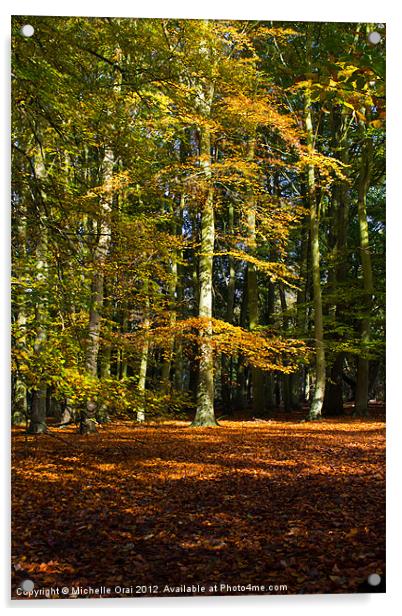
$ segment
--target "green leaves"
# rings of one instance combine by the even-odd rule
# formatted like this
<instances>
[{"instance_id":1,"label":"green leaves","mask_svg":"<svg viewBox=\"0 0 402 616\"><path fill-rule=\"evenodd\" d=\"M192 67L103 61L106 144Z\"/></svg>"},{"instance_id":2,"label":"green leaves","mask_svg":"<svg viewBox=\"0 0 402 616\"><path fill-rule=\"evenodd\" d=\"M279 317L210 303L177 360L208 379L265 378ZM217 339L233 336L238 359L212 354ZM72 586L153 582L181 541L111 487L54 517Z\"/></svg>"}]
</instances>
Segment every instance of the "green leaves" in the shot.
<instances>
[{"instance_id":1,"label":"green leaves","mask_svg":"<svg viewBox=\"0 0 402 616\"><path fill-rule=\"evenodd\" d=\"M41 378L60 391L70 387L64 370L77 371L72 377L80 404L91 387L120 409L134 407L136 385L147 309L152 331L174 321L184 324L195 316L199 302L201 258L213 255L214 315L220 323L230 314L236 331L216 334L216 344L230 352L229 342L239 343L248 326L247 269L256 271L256 300L261 317L259 336L247 345L236 371L248 352L255 365L267 360L263 337L269 331L312 340L314 311L311 301L311 264L305 256L309 240L306 234L306 171L313 166L320 213L319 244L323 262L321 281L328 352L341 350L352 356L380 353L384 326L384 297L378 292L374 304L362 309L359 234L357 222L358 182L363 144L373 143L373 180L367 194L367 217L377 288L384 287L384 124L385 120L384 47L367 44L365 24L320 24L177 20L64 17L31 17L36 35L27 41L18 32L26 17L13 17L13 181L13 333L17 350L13 374L33 388ZM101 359L109 353L112 384L80 381L80 372L84 372L91 305L99 308L99 375ZM150 375L146 390L154 395L167 349L181 338L177 328L149 349ZM212 193L216 236L212 250L201 251L201 216L208 192ZM314 149L307 149L303 102L305 91L310 91ZM197 357L187 344L180 368L186 388ZM359 327L366 316L374 329L371 349L359 342ZM33 351L40 326L48 339L40 351ZM280 304L279 290L284 283L290 304L285 310ZM103 279L103 290L94 305L94 280ZM209 151L200 154L202 135L209 133ZM176 369L174 348L168 381L174 383ZM107 151L114 161L106 179L104 162ZM108 247L99 259L99 246L106 231ZM252 243L249 236L250 211L255 216ZM283 339L279 345L284 354L294 343ZM306 34L311 38L311 58L306 58ZM124 370L134 380L119 386ZM113 385L121 394L121 404L112 395ZM249 150L250 136L256 139L252 156ZM207 96L212 96L208 114L204 113ZM161 409L164 404L156 399L149 403ZM41 258L36 254L45 235Z\"/></svg>"}]
</instances>

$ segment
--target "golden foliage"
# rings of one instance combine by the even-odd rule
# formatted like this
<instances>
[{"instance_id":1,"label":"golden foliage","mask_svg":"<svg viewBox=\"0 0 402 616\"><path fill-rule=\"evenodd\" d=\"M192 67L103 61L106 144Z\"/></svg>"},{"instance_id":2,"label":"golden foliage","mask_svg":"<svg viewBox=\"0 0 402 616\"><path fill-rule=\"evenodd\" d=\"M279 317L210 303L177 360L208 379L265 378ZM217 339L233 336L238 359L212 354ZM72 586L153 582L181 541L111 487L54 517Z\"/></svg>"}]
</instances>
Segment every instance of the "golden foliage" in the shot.
<instances>
[{"instance_id":1,"label":"golden foliage","mask_svg":"<svg viewBox=\"0 0 402 616\"><path fill-rule=\"evenodd\" d=\"M297 289L298 287L289 281L298 279L297 275L291 272L284 263L264 261L251 254L244 251L236 250L229 250L227 251L215 252L213 256L230 256L237 260L252 264L256 267L256 269L269 276L272 281L279 281L288 286Z\"/></svg>"},{"instance_id":2,"label":"golden foliage","mask_svg":"<svg viewBox=\"0 0 402 616\"><path fill-rule=\"evenodd\" d=\"M294 372L298 367L300 362L307 357L308 350L304 342L300 340L282 339L263 330L251 332L240 327L218 319L212 318L195 317L176 321L173 325L157 326L149 331L155 345L163 346L170 337L174 336L197 345L202 334L203 339L207 338L215 352L230 355L241 353L245 362L264 371L280 371L286 373Z\"/></svg>"},{"instance_id":3,"label":"golden foliage","mask_svg":"<svg viewBox=\"0 0 402 616\"><path fill-rule=\"evenodd\" d=\"M282 139L290 146L298 149L300 144L301 133L294 117L286 113L282 113L279 109L279 103L269 98L267 93L257 97L251 98L241 93L236 96L226 96L224 100L223 104L227 113L241 123L248 129L254 129L259 126L267 126L274 131L278 132Z\"/></svg>"},{"instance_id":4,"label":"golden foliage","mask_svg":"<svg viewBox=\"0 0 402 616\"><path fill-rule=\"evenodd\" d=\"M349 166L338 159L321 153L316 150L312 151L308 151L308 149L303 149L300 158L295 165L298 169L303 170L307 169L311 164L320 173L323 185L327 186L337 179L347 182L348 179L344 172Z\"/></svg>"}]
</instances>

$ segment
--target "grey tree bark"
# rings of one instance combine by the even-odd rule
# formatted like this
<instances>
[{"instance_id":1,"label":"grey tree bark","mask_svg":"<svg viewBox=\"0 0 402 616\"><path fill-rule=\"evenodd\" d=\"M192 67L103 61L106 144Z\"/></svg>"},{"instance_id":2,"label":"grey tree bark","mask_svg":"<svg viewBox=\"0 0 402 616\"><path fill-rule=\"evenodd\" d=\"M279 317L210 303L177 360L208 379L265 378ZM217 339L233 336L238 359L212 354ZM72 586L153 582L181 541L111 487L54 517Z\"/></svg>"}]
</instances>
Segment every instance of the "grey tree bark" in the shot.
<instances>
[{"instance_id":1,"label":"grey tree bark","mask_svg":"<svg viewBox=\"0 0 402 616\"><path fill-rule=\"evenodd\" d=\"M145 402L146 382L148 366L149 350L150 345L149 340L149 329L150 325L149 310L149 302L148 295L149 285L147 279L144 284L144 290L146 298L146 302L144 311L143 326L143 342L140 360L138 382L138 390L140 394L140 399L136 414L137 420L140 424L145 421Z\"/></svg>"},{"instance_id":2,"label":"grey tree bark","mask_svg":"<svg viewBox=\"0 0 402 616\"><path fill-rule=\"evenodd\" d=\"M362 268L364 294L362 308L365 314L361 321L361 341L364 355L358 358L356 389L355 412L357 415L366 416L368 412L369 384L369 360L366 355L369 347L371 334L370 320L368 314L370 310L374 289L368 226L367 213L367 195L370 183L371 176L373 149L373 144L371 138L367 137L363 142L362 146L361 163L358 194L358 216L360 243L360 252Z\"/></svg>"},{"instance_id":3,"label":"grey tree bark","mask_svg":"<svg viewBox=\"0 0 402 616\"><path fill-rule=\"evenodd\" d=\"M326 373L322 302L321 289L319 231L319 214L320 206L317 199L315 173L315 169L313 164L309 164L307 178L310 215L311 261L313 289L314 323L315 353L315 381L314 392L308 416L308 420L315 420L321 418L323 402L325 393ZM311 109L311 97L310 90L306 89L304 105L308 152L312 155L314 154L314 136Z\"/></svg>"},{"instance_id":4,"label":"grey tree bark","mask_svg":"<svg viewBox=\"0 0 402 616\"><path fill-rule=\"evenodd\" d=\"M25 383L18 372L13 383L13 391L12 422L15 426L26 422L28 417L27 388ZM15 291L13 302L13 310L15 314L15 321L17 325L18 338L15 342L15 347L19 349L24 349L26 345L26 338L25 334L27 319L25 289ZM25 262L26 252L27 230L26 207L21 203L18 211L16 223L16 239L18 248L19 258Z\"/></svg>"},{"instance_id":5,"label":"grey tree bark","mask_svg":"<svg viewBox=\"0 0 402 616\"><path fill-rule=\"evenodd\" d=\"M222 400L225 414L230 413L232 409L232 388L231 383L232 373L232 358L223 353L221 357L221 382ZM235 298L235 274L236 276L235 263L233 257L229 255L228 259L229 273L227 285L227 293L226 300L227 302L225 320L229 323L233 323ZM232 235L234 231L234 210L233 203L230 203L228 207L228 216L227 227L229 235Z\"/></svg>"},{"instance_id":6,"label":"grey tree bark","mask_svg":"<svg viewBox=\"0 0 402 616\"><path fill-rule=\"evenodd\" d=\"M259 303L258 280L258 275L256 267L253 263L247 263L247 291L248 305L249 327L250 331L254 331L259 326ZM251 371L252 399L252 408L255 415L259 416L264 414L264 374L261 369L252 366ZM252 191L248 195L248 212L247 216L248 236L248 249L251 254L255 254L256 240L256 200ZM253 137L249 139L247 156L247 160L251 162L254 160L256 139Z\"/></svg>"},{"instance_id":7,"label":"grey tree bark","mask_svg":"<svg viewBox=\"0 0 402 616\"><path fill-rule=\"evenodd\" d=\"M47 266L47 237L46 216L43 210L37 230L35 257L36 259L36 283L38 286L38 299L35 307L36 335L34 345L34 353L40 356L45 347L47 335L46 328L46 298L44 288L44 282L46 278ZM47 432L46 413L47 386L39 374L39 384L32 392L28 431L30 433L42 433ZM41 184L46 175L46 169L42 151L35 156L34 166L37 184L37 197L39 202L44 202L46 197ZM42 210L40 204L38 204L38 209Z\"/></svg>"},{"instance_id":8,"label":"grey tree bark","mask_svg":"<svg viewBox=\"0 0 402 616\"><path fill-rule=\"evenodd\" d=\"M212 311L213 259L215 232L213 197L213 188L211 182L211 142L209 130L203 127L200 131L200 163L203 169L207 185L207 193L201 216L201 252L199 260L199 315L204 321L204 325L200 333L199 342L199 369L197 393L197 406L196 413L192 426L205 426L216 425L214 410L214 363L213 350L211 342L212 332ZM209 107L212 102L213 88L211 87L209 94Z\"/></svg>"},{"instance_id":9,"label":"grey tree bark","mask_svg":"<svg viewBox=\"0 0 402 616\"><path fill-rule=\"evenodd\" d=\"M111 186L114 164L114 154L110 148L106 148L103 159L102 170L103 183L105 190L100 199L100 215L97 226L98 239L94 255L95 272L93 273L88 329L88 342L85 359L86 373L92 377L98 377L98 359L100 343L102 310L104 298L104 283L105 275L104 271L108 255L111 237L111 215L113 204L113 195ZM87 401L86 408L81 410L80 425L80 432L84 434L96 432L96 400L91 396Z\"/></svg>"}]
</instances>

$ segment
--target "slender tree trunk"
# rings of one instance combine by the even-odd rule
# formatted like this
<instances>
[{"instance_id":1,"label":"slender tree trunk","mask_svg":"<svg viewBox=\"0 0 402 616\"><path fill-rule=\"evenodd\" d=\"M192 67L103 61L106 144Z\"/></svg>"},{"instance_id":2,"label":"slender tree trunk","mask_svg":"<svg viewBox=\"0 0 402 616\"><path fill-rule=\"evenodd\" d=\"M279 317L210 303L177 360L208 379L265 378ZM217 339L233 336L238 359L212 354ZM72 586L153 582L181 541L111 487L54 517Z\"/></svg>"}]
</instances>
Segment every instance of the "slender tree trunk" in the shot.
<instances>
[{"instance_id":1,"label":"slender tree trunk","mask_svg":"<svg viewBox=\"0 0 402 616\"><path fill-rule=\"evenodd\" d=\"M27 388L18 371L14 380L13 387L13 397L12 422L15 426L26 422L28 417L27 392ZM15 347L19 349L25 349L26 345L26 325L27 323L25 289L16 291L13 301L18 338L15 343ZM27 230L27 223L25 207L21 204L16 222L16 240L19 260L24 264L24 268L20 275L24 275L25 269ZM14 262L17 263L17 258Z\"/></svg>"},{"instance_id":2,"label":"slender tree trunk","mask_svg":"<svg viewBox=\"0 0 402 616\"><path fill-rule=\"evenodd\" d=\"M100 374L101 378L109 378L111 375L111 348L109 344L108 344L103 347L101 357Z\"/></svg>"},{"instance_id":3,"label":"slender tree trunk","mask_svg":"<svg viewBox=\"0 0 402 616\"><path fill-rule=\"evenodd\" d=\"M232 368L232 358L223 353L221 357L221 378L222 400L225 413L232 411L232 388L231 384L232 378L231 374ZM227 302L225 319L229 323L233 323L234 313L235 291L235 265L233 257L229 256L228 261L229 273L227 287L227 294L226 298ZM229 236L233 236L234 226L234 208L231 202L228 207L228 223L227 227Z\"/></svg>"},{"instance_id":4,"label":"slender tree trunk","mask_svg":"<svg viewBox=\"0 0 402 616\"><path fill-rule=\"evenodd\" d=\"M109 340L103 340L100 349L100 378L110 378L111 374L111 369L112 351L111 344ZM103 298L102 307L105 307L105 311L109 308L110 310L110 302ZM107 292L104 287L103 291L107 296Z\"/></svg>"},{"instance_id":5,"label":"slender tree trunk","mask_svg":"<svg viewBox=\"0 0 402 616\"><path fill-rule=\"evenodd\" d=\"M283 374L282 377L283 394L284 410L289 413L295 406L293 398L293 382L294 384L293 374ZM290 324L290 320L286 313L287 313L287 302L286 297L285 290L281 284L279 286L279 292L282 314L282 318L284 334L288 332Z\"/></svg>"},{"instance_id":6,"label":"slender tree trunk","mask_svg":"<svg viewBox=\"0 0 402 616\"><path fill-rule=\"evenodd\" d=\"M111 182L113 176L114 156L111 149L107 148L104 155L103 164L103 181L105 188L105 195L101 200L100 220L98 224L98 240L94 256L95 270L92 282L91 298L88 329L88 343L86 353L86 371L89 376L96 378L98 374L98 359L101 329L101 315L104 298L104 269L110 245L111 229L111 216L113 201ZM91 433L96 431L96 400L91 396L87 402L86 409L81 411L80 428L81 433Z\"/></svg>"},{"instance_id":7,"label":"slender tree trunk","mask_svg":"<svg viewBox=\"0 0 402 616\"><path fill-rule=\"evenodd\" d=\"M173 253L170 262L170 277L168 285L169 309L169 326L173 329L176 323L177 317L177 311L176 301L178 281L178 261L177 254ZM161 389L167 394L170 390L170 375L175 345L175 336L172 332L163 361L161 373ZM179 220L181 217L181 213L185 204L185 197L183 193L180 200L179 215ZM177 234L177 226L175 222L173 222L173 234Z\"/></svg>"},{"instance_id":8,"label":"slender tree trunk","mask_svg":"<svg viewBox=\"0 0 402 616\"><path fill-rule=\"evenodd\" d=\"M108 144L105 148L102 164L102 175L104 191L100 198L100 219L97 224L98 240L95 252L95 271L92 284L88 332L88 344L86 352L86 371L89 376L96 378L98 374L98 358L100 342L102 309L104 300L105 268L111 241L111 224L114 196L112 183L115 163L115 156L112 148ZM95 432L96 428L97 403L94 397L90 397L87 402L86 409L82 409L80 417L80 432L85 434ZM120 96L122 75L115 67L113 91L115 97ZM114 54L116 59L119 63L122 58L122 52L120 48L116 48Z\"/></svg>"},{"instance_id":9,"label":"slender tree trunk","mask_svg":"<svg viewBox=\"0 0 402 616\"><path fill-rule=\"evenodd\" d=\"M174 386L177 391L182 391L184 384L183 380L184 378L184 362L183 353L182 342L180 337L175 337L175 350L174 373ZM183 299L183 288L181 272L181 268L178 263L178 271L176 291L177 296L176 300L180 311Z\"/></svg>"},{"instance_id":10,"label":"slender tree trunk","mask_svg":"<svg viewBox=\"0 0 402 616\"><path fill-rule=\"evenodd\" d=\"M315 347L316 356L315 363L315 384L314 393L308 416L309 421L321 418L325 389L326 375L324 341L323 318L321 290L320 267L319 226L319 205L317 201L314 164L308 164L308 196L310 208L311 263L312 267L313 296L314 314L314 325ZM311 109L311 99L310 90L307 88L305 96L305 122L307 137L307 145L309 154L314 154L314 138Z\"/></svg>"},{"instance_id":11,"label":"slender tree trunk","mask_svg":"<svg viewBox=\"0 0 402 616\"><path fill-rule=\"evenodd\" d=\"M331 417L343 415L343 390L342 375L344 359L344 353L338 353L331 368L330 377L326 385L325 399L323 409L323 415Z\"/></svg>"},{"instance_id":12,"label":"slender tree trunk","mask_svg":"<svg viewBox=\"0 0 402 616\"><path fill-rule=\"evenodd\" d=\"M239 351L237 359L237 390L236 401L237 407L241 410L245 408L247 403L246 380L246 368L243 356ZM240 326L244 328L246 327L247 303L247 279L245 275L243 286L243 290L240 313Z\"/></svg>"},{"instance_id":13,"label":"slender tree trunk","mask_svg":"<svg viewBox=\"0 0 402 616\"><path fill-rule=\"evenodd\" d=\"M32 392L31 406L30 411L30 423L27 431L32 434L43 433L47 431L46 416L46 388L40 388L42 389L37 389Z\"/></svg>"},{"instance_id":14,"label":"slender tree trunk","mask_svg":"<svg viewBox=\"0 0 402 616\"><path fill-rule=\"evenodd\" d=\"M47 431L46 416L46 409L47 389L46 385L40 383L38 387L32 391L30 414L30 422L28 428L28 433L42 433ZM43 305L38 305L36 311L36 319L38 327L38 331L34 345L34 352L39 355L46 343L46 331L43 324L44 316L43 309Z\"/></svg>"},{"instance_id":15,"label":"slender tree trunk","mask_svg":"<svg viewBox=\"0 0 402 616\"><path fill-rule=\"evenodd\" d=\"M301 282L300 287L297 293L296 318L296 328L299 336L303 339L307 339L309 335L308 331L309 325L307 302L309 298L310 281L309 274L309 255L311 251L310 243L309 222L309 216L306 216L302 222L301 233L300 256L300 272ZM306 379L308 372L305 365L299 369L299 380L300 384L299 395L299 402L305 403L308 399L307 395L308 389Z\"/></svg>"},{"instance_id":16,"label":"slender tree trunk","mask_svg":"<svg viewBox=\"0 0 402 616\"><path fill-rule=\"evenodd\" d=\"M275 408L274 388L275 372L270 372L265 375L265 384L264 391L266 415L269 415L271 411ZM273 324L274 320L275 298L275 287L273 281L269 278L266 302L266 324L269 326Z\"/></svg>"},{"instance_id":17,"label":"slender tree trunk","mask_svg":"<svg viewBox=\"0 0 402 616\"><path fill-rule=\"evenodd\" d=\"M169 341L167 350L163 361L161 373L161 387L164 392L168 393L170 389L170 376L175 340L175 336L172 334ZM173 328L176 323L176 317L175 303L177 280L177 260L175 256L172 256L171 265L171 279L168 290L170 302L169 313L169 325Z\"/></svg>"},{"instance_id":18,"label":"slender tree trunk","mask_svg":"<svg viewBox=\"0 0 402 616\"><path fill-rule=\"evenodd\" d=\"M212 299L213 277L213 257L215 236L214 206L213 199L214 195L211 175L211 138L208 126L202 126L200 130L200 165L203 169L206 186L206 196L201 215L201 252L199 260L199 315L204 321L199 338L199 353L200 357L197 396L197 405L196 414L191 426L210 426L217 425L214 412L214 363L213 350L211 342L212 334ZM214 87L210 85L207 94L202 96L201 111L205 117L209 117L214 91Z\"/></svg>"},{"instance_id":19,"label":"slender tree trunk","mask_svg":"<svg viewBox=\"0 0 402 616\"><path fill-rule=\"evenodd\" d=\"M250 331L254 331L259 326L259 306L258 277L257 270L254 264L248 262L247 267L247 287L249 326ZM260 416L264 414L264 375L261 369L251 366L251 373L252 395L252 408L255 415ZM249 253L254 254L256 246L256 199L251 192L248 196L248 211L247 220ZM251 162L254 160L256 139L253 137L249 139L247 156L247 160Z\"/></svg>"},{"instance_id":20,"label":"slender tree trunk","mask_svg":"<svg viewBox=\"0 0 402 616\"><path fill-rule=\"evenodd\" d=\"M127 379L128 369L127 353L125 348L121 348L121 365L119 378L123 381L126 377ZM121 328L121 332L123 335L128 332L129 320L126 313L124 313L122 320Z\"/></svg>"},{"instance_id":21,"label":"slender tree trunk","mask_svg":"<svg viewBox=\"0 0 402 616\"><path fill-rule=\"evenodd\" d=\"M39 298L35 307L35 318L37 329L34 345L34 353L40 356L46 344L47 335L45 322L46 320L46 302L44 288L44 282L46 278L47 262L47 230L46 226L45 215L43 214L40 226L38 228L38 232L36 252L36 282L39 289L38 296ZM39 386L32 391L30 414L30 422L28 428L28 433L43 433L47 431L46 416L46 408L47 386L40 377ZM34 162L36 178L40 183L45 176L45 168L43 159L40 154ZM39 185L38 192L39 200L45 200L46 196Z\"/></svg>"},{"instance_id":22,"label":"slender tree trunk","mask_svg":"<svg viewBox=\"0 0 402 616\"><path fill-rule=\"evenodd\" d=\"M346 250L347 246L347 232L349 220L349 188L348 181L340 180L334 185L332 203L334 207L333 216L336 234L333 253L335 266L332 270L332 277L330 290L334 298L342 295L343 286L346 282L348 269ZM343 381L342 377L345 354L339 351L333 361L327 381L323 407L323 415L330 416L340 416L344 414L343 401ZM334 131L334 146L340 150L340 159L346 166L349 162L348 153L348 138L349 118L347 113L343 112L340 123L340 131ZM342 321L344 309L341 299L336 299L330 309L330 314L335 320ZM338 289L342 292L337 294Z\"/></svg>"},{"instance_id":23,"label":"slender tree trunk","mask_svg":"<svg viewBox=\"0 0 402 616\"><path fill-rule=\"evenodd\" d=\"M247 271L248 298L249 314L249 325L250 331L254 331L258 326L259 322L258 301L258 291L257 272L254 264L249 263ZM252 395L252 405L253 413L258 416L263 415L265 411L264 404L264 372L259 368L252 366L251 369Z\"/></svg>"},{"instance_id":24,"label":"slender tree trunk","mask_svg":"<svg viewBox=\"0 0 402 616\"><path fill-rule=\"evenodd\" d=\"M138 383L138 389L140 396L140 400L137 409L137 421L141 423L145 421L145 402L146 382L148 365L149 351L149 329L150 325L148 292L149 288L148 281L145 281L144 288L146 296L146 301L143 324L143 333L144 331L143 343L140 360Z\"/></svg>"},{"instance_id":25,"label":"slender tree trunk","mask_svg":"<svg viewBox=\"0 0 402 616\"><path fill-rule=\"evenodd\" d=\"M358 198L358 217L360 241L360 250L363 278L364 296L362 309L365 315L361 321L361 341L363 349L363 353L367 353L370 341L370 320L368 315L371 305L373 293L373 278L369 238L369 234L367 216L367 194L370 184L372 160L372 152L373 146L371 138L364 139L361 161ZM363 355L358 358L356 390L355 413L361 416L366 416L368 412L369 380L369 359Z\"/></svg>"},{"instance_id":26,"label":"slender tree trunk","mask_svg":"<svg viewBox=\"0 0 402 616\"><path fill-rule=\"evenodd\" d=\"M137 422L145 422L145 401L144 399L146 387L146 380L148 363L149 349L149 338L146 332L144 338L141 356L139 372L138 390L142 396L142 401L139 406L137 410ZM145 319L144 324L145 327L149 326L149 322L148 319Z\"/></svg>"}]
</instances>

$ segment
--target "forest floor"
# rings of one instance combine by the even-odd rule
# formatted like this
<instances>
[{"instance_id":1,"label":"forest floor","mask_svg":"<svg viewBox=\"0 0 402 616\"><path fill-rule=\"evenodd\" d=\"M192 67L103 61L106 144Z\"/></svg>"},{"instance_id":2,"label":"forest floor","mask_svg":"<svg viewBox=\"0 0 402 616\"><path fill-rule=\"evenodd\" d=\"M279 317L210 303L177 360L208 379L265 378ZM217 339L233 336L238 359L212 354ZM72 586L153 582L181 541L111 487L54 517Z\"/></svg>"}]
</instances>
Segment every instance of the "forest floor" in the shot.
<instances>
[{"instance_id":1,"label":"forest floor","mask_svg":"<svg viewBox=\"0 0 402 616\"><path fill-rule=\"evenodd\" d=\"M191 428L183 421L137 425L127 422L105 424L96 435L80 436L73 427L61 430L52 427L46 435L26 436L22 427L13 430L12 524L13 598L25 598L16 592L23 579L33 580L36 589L57 589L51 597L77 598L74 589L100 589L95 596L172 596L198 594L240 594L228 586L246 586L243 594L267 592L278 594L356 592L370 573L384 574L385 522L385 426L381 414L366 420L347 418L300 424L294 415L268 421L222 421L219 428ZM175 588L182 586L203 585L206 590ZM286 585L286 589L266 589L270 585Z\"/></svg>"}]
</instances>

